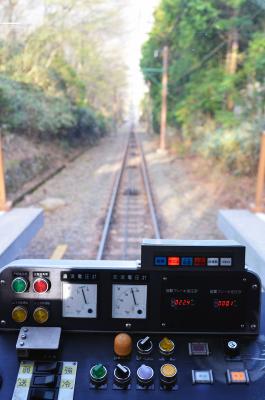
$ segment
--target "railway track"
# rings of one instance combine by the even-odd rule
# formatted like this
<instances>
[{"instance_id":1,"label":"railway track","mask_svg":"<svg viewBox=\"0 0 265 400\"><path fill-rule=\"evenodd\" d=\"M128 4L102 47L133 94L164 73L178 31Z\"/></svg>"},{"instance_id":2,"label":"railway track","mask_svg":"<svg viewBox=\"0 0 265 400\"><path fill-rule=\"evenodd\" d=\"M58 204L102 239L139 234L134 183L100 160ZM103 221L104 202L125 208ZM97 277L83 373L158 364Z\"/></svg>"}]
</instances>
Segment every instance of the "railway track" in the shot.
<instances>
[{"instance_id":1,"label":"railway track","mask_svg":"<svg viewBox=\"0 0 265 400\"><path fill-rule=\"evenodd\" d=\"M144 237L160 239L159 227L156 215L151 188L142 147L137 135L131 131L128 140L121 164L121 167L115 179L108 209L97 254L97 259L136 259L140 257L139 250L139 244Z\"/></svg>"}]
</instances>

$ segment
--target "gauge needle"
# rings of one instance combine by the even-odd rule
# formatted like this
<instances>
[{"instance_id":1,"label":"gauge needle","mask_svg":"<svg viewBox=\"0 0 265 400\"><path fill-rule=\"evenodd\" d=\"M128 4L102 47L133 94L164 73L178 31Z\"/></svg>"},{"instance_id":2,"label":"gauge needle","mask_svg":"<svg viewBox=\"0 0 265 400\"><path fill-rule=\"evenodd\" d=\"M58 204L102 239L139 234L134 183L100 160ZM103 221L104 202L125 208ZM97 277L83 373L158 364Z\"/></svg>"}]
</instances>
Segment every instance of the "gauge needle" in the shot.
<instances>
[{"instance_id":1,"label":"gauge needle","mask_svg":"<svg viewBox=\"0 0 265 400\"><path fill-rule=\"evenodd\" d=\"M132 288L131 287L131 291L133 298L135 306L136 305L137 305L134 292Z\"/></svg>"},{"instance_id":2,"label":"gauge needle","mask_svg":"<svg viewBox=\"0 0 265 400\"><path fill-rule=\"evenodd\" d=\"M82 290L81 288L83 296L85 303L86 305L87 303L86 296L85 295L83 287Z\"/></svg>"}]
</instances>

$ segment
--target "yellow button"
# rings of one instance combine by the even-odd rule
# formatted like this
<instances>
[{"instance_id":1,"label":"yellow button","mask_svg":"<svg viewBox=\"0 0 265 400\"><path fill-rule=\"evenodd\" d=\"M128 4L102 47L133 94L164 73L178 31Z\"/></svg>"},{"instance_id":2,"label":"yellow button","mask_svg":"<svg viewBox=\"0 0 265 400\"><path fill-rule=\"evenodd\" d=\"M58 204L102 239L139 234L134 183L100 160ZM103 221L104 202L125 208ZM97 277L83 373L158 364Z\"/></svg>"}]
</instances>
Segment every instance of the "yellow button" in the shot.
<instances>
[{"instance_id":1,"label":"yellow button","mask_svg":"<svg viewBox=\"0 0 265 400\"><path fill-rule=\"evenodd\" d=\"M162 364L160 371L163 376L167 378L172 378L176 376L177 372L177 368L172 364L164 364L163 366Z\"/></svg>"},{"instance_id":2,"label":"yellow button","mask_svg":"<svg viewBox=\"0 0 265 400\"><path fill-rule=\"evenodd\" d=\"M15 322L19 323L23 323L27 318L28 314L27 309L21 306L17 306L13 309L12 314L12 318Z\"/></svg>"},{"instance_id":3,"label":"yellow button","mask_svg":"<svg viewBox=\"0 0 265 400\"><path fill-rule=\"evenodd\" d=\"M166 354L171 354L174 350L175 347L174 342L166 337L162 339L159 344L159 348L161 352L161 353Z\"/></svg>"},{"instance_id":4,"label":"yellow button","mask_svg":"<svg viewBox=\"0 0 265 400\"><path fill-rule=\"evenodd\" d=\"M43 307L39 307L35 309L33 313L33 317L36 322L40 324L46 323L49 317L49 313L47 309Z\"/></svg>"}]
</instances>

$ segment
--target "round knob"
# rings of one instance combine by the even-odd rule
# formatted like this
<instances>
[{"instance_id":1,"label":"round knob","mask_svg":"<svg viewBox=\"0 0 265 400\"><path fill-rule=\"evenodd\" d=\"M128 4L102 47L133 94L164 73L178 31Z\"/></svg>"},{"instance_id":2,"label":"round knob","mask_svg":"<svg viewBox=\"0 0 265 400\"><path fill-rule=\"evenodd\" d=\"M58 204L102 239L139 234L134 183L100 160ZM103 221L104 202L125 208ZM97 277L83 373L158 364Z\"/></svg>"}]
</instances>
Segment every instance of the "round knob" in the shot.
<instances>
[{"instance_id":1,"label":"round knob","mask_svg":"<svg viewBox=\"0 0 265 400\"><path fill-rule=\"evenodd\" d=\"M117 335L116 336L114 340L114 351L116 355L121 357L125 357L130 355L132 351L132 340L131 336L126 333L121 333Z\"/></svg>"},{"instance_id":2,"label":"round knob","mask_svg":"<svg viewBox=\"0 0 265 400\"><path fill-rule=\"evenodd\" d=\"M234 357L238 355L239 353L240 348L239 343L235 340L227 340L225 343L225 350L227 355L231 357Z\"/></svg>"},{"instance_id":3,"label":"round knob","mask_svg":"<svg viewBox=\"0 0 265 400\"><path fill-rule=\"evenodd\" d=\"M144 364L142 364L137 370L137 379L139 383L140 384L144 386L149 386L153 381L154 374L154 370L151 367Z\"/></svg>"},{"instance_id":4,"label":"round knob","mask_svg":"<svg viewBox=\"0 0 265 400\"><path fill-rule=\"evenodd\" d=\"M140 354L146 355L150 354L153 348L153 344L149 336L146 336L146 337L139 340L138 339L137 345L137 349Z\"/></svg>"},{"instance_id":5,"label":"round knob","mask_svg":"<svg viewBox=\"0 0 265 400\"><path fill-rule=\"evenodd\" d=\"M166 356L167 356L171 355L174 351L175 347L175 345L173 341L165 337L159 343L159 349L160 353Z\"/></svg>"},{"instance_id":6,"label":"round knob","mask_svg":"<svg viewBox=\"0 0 265 400\"><path fill-rule=\"evenodd\" d=\"M177 377L177 368L172 364L163 364L160 369L160 378L161 384L169 387L174 385L176 383Z\"/></svg>"},{"instance_id":7,"label":"round knob","mask_svg":"<svg viewBox=\"0 0 265 400\"><path fill-rule=\"evenodd\" d=\"M100 364L95 364L90 370L90 378L92 382L96 385L101 385L105 383L107 378L107 369L104 365Z\"/></svg>"},{"instance_id":8,"label":"round knob","mask_svg":"<svg viewBox=\"0 0 265 400\"><path fill-rule=\"evenodd\" d=\"M130 369L126 366L119 364L118 364L114 370L114 379L116 384L120 386L126 386L129 384L131 377L131 373Z\"/></svg>"}]
</instances>

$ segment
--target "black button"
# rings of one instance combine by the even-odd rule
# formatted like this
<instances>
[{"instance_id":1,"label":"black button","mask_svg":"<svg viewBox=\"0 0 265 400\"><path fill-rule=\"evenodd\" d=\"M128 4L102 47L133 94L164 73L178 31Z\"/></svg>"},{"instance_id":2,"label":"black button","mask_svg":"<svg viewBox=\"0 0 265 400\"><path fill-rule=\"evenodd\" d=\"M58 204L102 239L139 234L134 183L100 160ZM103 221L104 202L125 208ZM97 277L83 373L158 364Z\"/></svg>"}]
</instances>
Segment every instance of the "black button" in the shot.
<instances>
[{"instance_id":1,"label":"black button","mask_svg":"<svg viewBox=\"0 0 265 400\"><path fill-rule=\"evenodd\" d=\"M36 386L54 387L56 386L56 376L54 375L43 375L41 376L35 376L34 378L33 385Z\"/></svg>"},{"instance_id":2,"label":"black button","mask_svg":"<svg viewBox=\"0 0 265 400\"><path fill-rule=\"evenodd\" d=\"M225 350L226 354L230 357L235 357L239 355L240 351L240 346L238 341L233 339L231 340L229 340L225 341Z\"/></svg>"},{"instance_id":3,"label":"black button","mask_svg":"<svg viewBox=\"0 0 265 400\"><path fill-rule=\"evenodd\" d=\"M36 367L36 372L40 372L42 373L46 372L51 373L57 373L58 371L59 364L56 362L47 362L43 363L38 363Z\"/></svg>"},{"instance_id":4,"label":"black button","mask_svg":"<svg viewBox=\"0 0 265 400\"><path fill-rule=\"evenodd\" d=\"M29 400L55 400L56 398L56 396L55 391L50 390L32 389L31 392Z\"/></svg>"}]
</instances>

